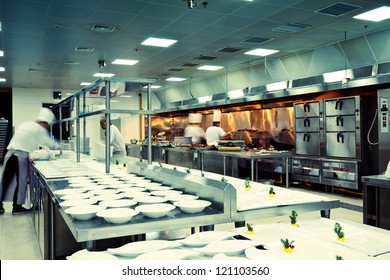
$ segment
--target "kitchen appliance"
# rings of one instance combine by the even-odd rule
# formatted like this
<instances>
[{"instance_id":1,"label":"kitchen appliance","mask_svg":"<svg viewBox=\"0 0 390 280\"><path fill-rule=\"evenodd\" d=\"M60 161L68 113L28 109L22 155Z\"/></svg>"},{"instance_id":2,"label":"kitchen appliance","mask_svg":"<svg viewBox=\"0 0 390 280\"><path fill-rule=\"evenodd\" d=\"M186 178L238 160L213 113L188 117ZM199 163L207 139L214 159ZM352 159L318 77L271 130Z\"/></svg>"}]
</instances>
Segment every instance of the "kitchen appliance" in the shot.
<instances>
[{"instance_id":1,"label":"kitchen appliance","mask_svg":"<svg viewBox=\"0 0 390 280\"><path fill-rule=\"evenodd\" d=\"M390 131L389 124L390 126L389 117L390 89L383 89L378 91L377 98L378 106L377 119L378 139L377 143L372 144L377 144L378 152L377 168L378 172L372 174L381 174L386 172L388 163L390 160ZM370 131L369 138L371 138L374 143L375 141L374 132ZM373 123L373 127L375 127L375 123Z\"/></svg>"},{"instance_id":2,"label":"kitchen appliance","mask_svg":"<svg viewBox=\"0 0 390 280\"><path fill-rule=\"evenodd\" d=\"M322 145L323 141L322 137L323 121L323 101L310 101L308 102L299 102L294 104L295 126L294 124L295 146L295 152L297 155L320 156L322 153Z\"/></svg>"},{"instance_id":3,"label":"kitchen appliance","mask_svg":"<svg viewBox=\"0 0 390 280\"><path fill-rule=\"evenodd\" d=\"M4 162L3 161L5 154L6 149L7 141L9 137L8 132L8 120L1 118L0 121L0 160L1 160L0 162Z\"/></svg>"},{"instance_id":4,"label":"kitchen appliance","mask_svg":"<svg viewBox=\"0 0 390 280\"><path fill-rule=\"evenodd\" d=\"M245 142L241 140L219 140L218 143L218 151L235 151L239 152L240 151L244 148L245 144Z\"/></svg>"}]
</instances>

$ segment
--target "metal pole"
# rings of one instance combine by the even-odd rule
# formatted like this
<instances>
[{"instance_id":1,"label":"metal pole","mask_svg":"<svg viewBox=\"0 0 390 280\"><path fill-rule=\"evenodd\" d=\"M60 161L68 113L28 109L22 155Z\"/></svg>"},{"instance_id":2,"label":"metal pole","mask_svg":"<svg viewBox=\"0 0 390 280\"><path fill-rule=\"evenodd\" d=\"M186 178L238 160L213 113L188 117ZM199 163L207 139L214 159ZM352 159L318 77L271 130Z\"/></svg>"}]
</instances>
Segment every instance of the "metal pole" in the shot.
<instances>
[{"instance_id":1,"label":"metal pole","mask_svg":"<svg viewBox=\"0 0 390 280\"><path fill-rule=\"evenodd\" d=\"M58 123L59 127L60 139L59 138L60 144L64 143L63 142L63 134L62 129L63 125L62 122L61 122ZM61 121L62 119L62 105L60 105L59 108L59 120ZM62 145L61 145L61 149L62 149Z\"/></svg>"},{"instance_id":2,"label":"metal pole","mask_svg":"<svg viewBox=\"0 0 390 280\"><path fill-rule=\"evenodd\" d=\"M110 125L111 121L110 114L108 111L105 115L106 119L106 129L105 146L106 158L105 156L106 173L110 173L110 138L111 140L110 133ZM110 109L110 83L109 81L105 81L105 86L106 98L105 100L106 110L111 110Z\"/></svg>"},{"instance_id":3,"label":"metal pole","mask_svg":"<svg viewBox=\"0 0 390 280\"><path fill-rule=\"evenodd\" d=\"M80 111L80 100L79 95L77 95L76 100L76 117L77 115L76 122L76 144L75 142L76 150L76 161L79 162L80 162L80 117L79 119Z\"/></svg>"},{"instance_id":4,"label":"metal pole","mask_svg":"<svg viewBox=\"0 0 390 280\"><path fill-rule=\"evenodd\" d=\"M151 114L148 114L148 164L151 164L152 162L152 147L151 143L152 139L152 127ZM151 103L151 87L150 83L148 83L147 98L147 109L149 112L152 108Z\"/></svg>"},{"instance_id":5,"label":"metal pole","mask_svg":"<svg viewBox=\"0 0 390 280\"><path fill-rule=\"evenodd\" d=\"M83 150L86 155L86 118L83 118ZM86 112L86 93L83 89L83 111L85 115Z\"/></svg>"}]
</instances>

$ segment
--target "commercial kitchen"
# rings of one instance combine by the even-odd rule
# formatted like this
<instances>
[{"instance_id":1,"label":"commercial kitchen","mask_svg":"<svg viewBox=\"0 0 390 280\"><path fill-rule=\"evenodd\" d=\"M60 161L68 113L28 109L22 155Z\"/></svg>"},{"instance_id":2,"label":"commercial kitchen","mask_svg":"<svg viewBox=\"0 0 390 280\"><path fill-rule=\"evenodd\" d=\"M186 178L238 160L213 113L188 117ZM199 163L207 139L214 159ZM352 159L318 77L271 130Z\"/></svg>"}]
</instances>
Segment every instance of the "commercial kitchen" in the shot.
<instances>
[{"instance_id":1,"label":"commercial kitchen","mask_svg":"<svg viewBox=\"0 0 390 280\"><path fill-rule=\"evenodd\" d=\"M50 133L62 146L58 151L37 146L30 167L27 205L33 212L21 215L12 215L9 202L4 202L5 212L0 217L0 259L38 259L205 260L390 260L389 162L390 158L389 104L390 92L390 8L384 1L234 0L105 1L7 0L0 3L0 48L1 158L2 162L12 135L23 122L35 119L41 107L50 108L57 120L50 128ZM125 143L126 155L114 155L109 145L111 132L100 128L101 117L118 127ZM206 132L218 123L227 134L214 144L206 143ZM187 135L186 128L195 126L205 133L198 141ZM344 211L359 216L352 220Z\"/></svg>"}]
</instances>

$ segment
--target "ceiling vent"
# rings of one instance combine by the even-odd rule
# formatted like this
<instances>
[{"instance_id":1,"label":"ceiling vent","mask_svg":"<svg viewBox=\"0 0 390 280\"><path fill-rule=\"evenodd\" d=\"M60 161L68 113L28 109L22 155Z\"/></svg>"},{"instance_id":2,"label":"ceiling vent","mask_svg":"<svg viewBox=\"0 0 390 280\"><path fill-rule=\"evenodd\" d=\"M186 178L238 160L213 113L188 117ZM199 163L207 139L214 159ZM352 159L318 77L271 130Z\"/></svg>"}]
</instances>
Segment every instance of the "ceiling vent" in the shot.
<instances>
[{"instance_id":1,"label":"ceiling vent","mask_svg":"<svg viewBox=\"0 0 390 280\"><path fill-rule=\"evenodd\" d=\"M361 7L349 4L343 3L344 2L339 2L328 6L316 11L318 13L319 13L331 16L338 16L343 15L350 12L355 10L361 8Z\"/></svg>"},{"instance_id":2,"label":"ceiling vent","mask_svg":"<svg viewBox=\"0 0 390 280\"><path fill-rule=\"evenodd\" d=\"M185 63L180 66L185 67L194 67L199 66L199 64L191 63Z\"/></svg>"},{"instance_id":3,"label":"ceiling vent","mask_svg":"<svg viewBox=\"0 0 390 280\"><path fill-rule=\"evenodd\" d=\"M166 71L178 72L183 71L183 69L177 68L171 68Z\"/></svg>"},{"instance_id":4,"label":"ceiling vent","mask_svg":"<svg viewBox=\"0 0 390 280\"><path fill-rule=\"evenodd\" d=\"M102 33L109 33L113 32L116 28L117 27L104 25L95 24L91 27L91 31Z\"/></svg>"},{"instance_id":5,"label":"ceiling vent","mask_svg":"<svg viewBox=\"0 0 390 280\"><path fill-rule=\"evenodd\" d=\"M295 23L288 23L288 24L280 26L276 28L275 28L271 30L277 32L290 33L295 33L308 28L312 26L310 25Z\"/></svg>"},{"instance_id":6,"label":"ceiling vent","mask_svg":"<svg viewBox=\"0 0 390 280\"><path fill-rule=\"evenodd\" d=\"M271 40L274 38L267 38L255 36L252 36L242 41L242 43L249 43L260 44Z\"/></svg>"},{"instance_id":7,"label":"ceiling vent","mask_svg":"<svg viewBox=\"0 0 390 280\"><path fill-rule=\"evenodd\" d=\"M217 57L209 56L200 55L200 56L193 58L196 60L205 60L209 61L217 59Z\"/></svg>"},{"instance_id":8,"label":"ceiling vent","mask_svg":"<svg viewBox=\"0 0 390 280\"><path fill-rule=\"evenodd\" d=\"M65 64L68 65L79 65L80 63L76 61L65 61Z\"/></svg>"},{"instance_id":9,"label":"ceiling vent","mask_svg":"<svg viewBox=\"0 0 390 280\"><path fill-rule=\"evenodd\" d=\"M217 52L230 53L231 53L233 54L238 52L244 49L242 48L227 47L223 47L223 48L217 50Z\"/></svg>"},{"instance_id":10,"label":"ceiling vent","mask_svg":"<svg viewBox=\"0 0 390 280\"><path fill-rule=\"evenodd\" d=\"M167 77L172 75L168 73L160 73L154 76L161 77Z\"/></svg>"},{"instance_id":11,"label":"ceiling vent","mask_svg":"<svg viewBox=\"0 0 390 280\"><path fill-rule=\"evenodd\" d=\"M76 47L75 50L75 52L85 52L89 53L94 51L94 48L82 47Z\"/></svg>"}]
</instances>

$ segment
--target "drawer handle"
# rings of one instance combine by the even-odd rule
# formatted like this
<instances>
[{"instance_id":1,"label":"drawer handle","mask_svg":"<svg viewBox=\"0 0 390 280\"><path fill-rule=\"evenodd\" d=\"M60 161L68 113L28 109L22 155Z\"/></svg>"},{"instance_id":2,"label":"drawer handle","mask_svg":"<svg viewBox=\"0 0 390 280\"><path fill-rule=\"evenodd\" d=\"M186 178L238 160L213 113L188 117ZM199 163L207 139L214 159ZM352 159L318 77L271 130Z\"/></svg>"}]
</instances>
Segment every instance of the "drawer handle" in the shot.
<instances>
[{"instance_id":1,"label":"drawer handle","mask_svg":"<svg viewBox=\"0 0 390 280\"><path fill-rule=\"evenodd\" d=\"M343 117L338 116L336 119L336 125L339 126L343 127Z\"/></svg>"},{"instance_id":2,"label":"drawer handle","mask_svg":"<svg viewBox=\"0 0 390 280\"><path fill-rule=\"evenodd\" d=\"M344 142L344 137L343 133L339 132L337 135L337 142L345 143Z\"/></svg>"}]
</instances>

